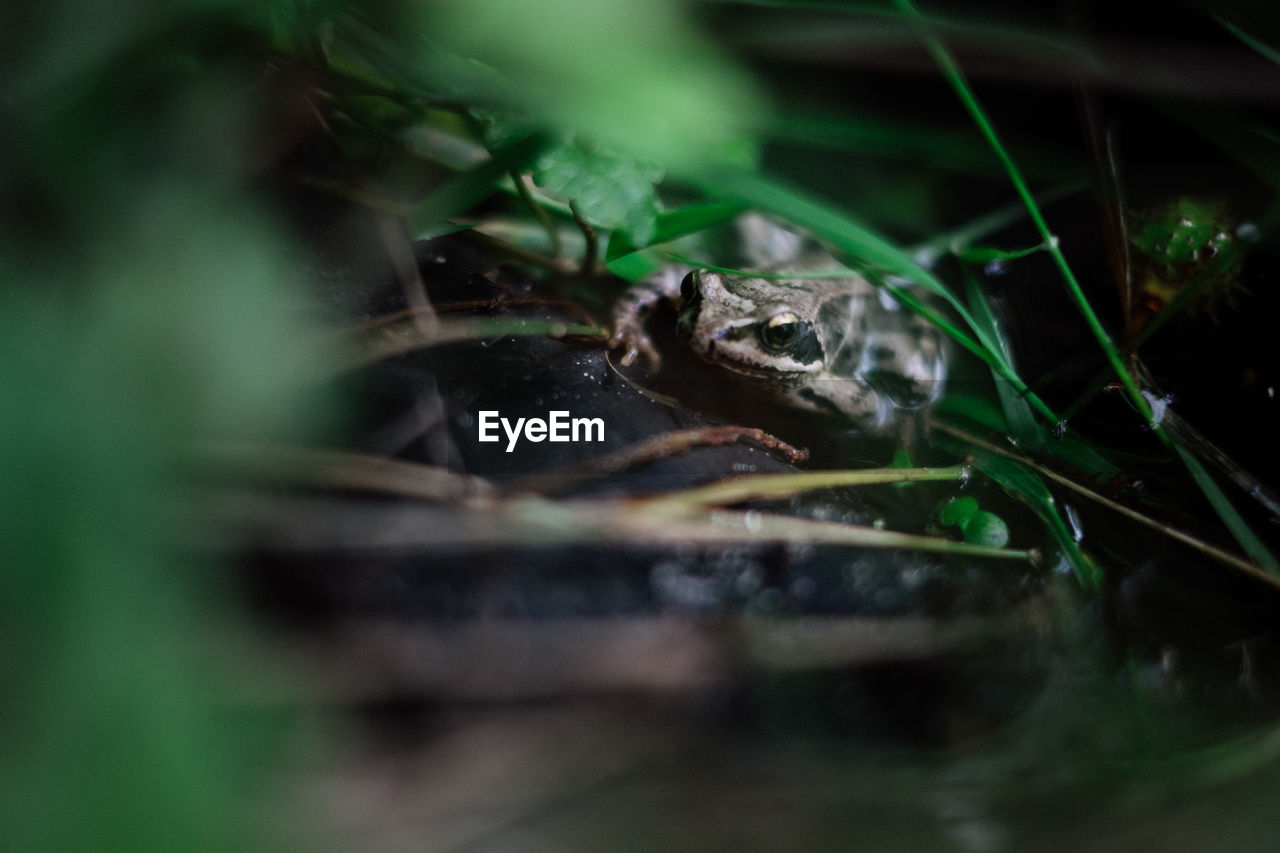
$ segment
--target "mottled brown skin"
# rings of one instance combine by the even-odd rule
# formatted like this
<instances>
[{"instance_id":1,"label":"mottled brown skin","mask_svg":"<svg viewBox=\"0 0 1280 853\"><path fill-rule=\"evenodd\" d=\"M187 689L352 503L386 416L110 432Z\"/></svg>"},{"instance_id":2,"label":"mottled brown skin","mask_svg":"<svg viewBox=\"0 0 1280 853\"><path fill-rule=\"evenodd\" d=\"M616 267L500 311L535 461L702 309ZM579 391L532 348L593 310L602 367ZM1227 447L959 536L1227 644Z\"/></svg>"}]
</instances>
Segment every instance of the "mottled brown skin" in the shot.
<instances>
[{"instance_id":1,"label":"mottled brown skin","mask_svg":"<svg viewBox=\"0 0 1280 853\"><path fill-rule=\"evenodd\" d=\"M827 254L812 251L797 259L742 276L696 269L679 279L677 272L665 271L660 278L638 284L616 307L614 345L625 348L624 365L642 354L653 368L659 360L642 328L644 316L661 300L675 301L679 308L677 335L701 359L724 369L793 406L844 418L853 430L874 431L889 423L895 410L927 406L941 395L946 368L938 330L855 273L844 277L787 277L785 270L840 270L839 264Z\"/></svg>"}]
</instances>

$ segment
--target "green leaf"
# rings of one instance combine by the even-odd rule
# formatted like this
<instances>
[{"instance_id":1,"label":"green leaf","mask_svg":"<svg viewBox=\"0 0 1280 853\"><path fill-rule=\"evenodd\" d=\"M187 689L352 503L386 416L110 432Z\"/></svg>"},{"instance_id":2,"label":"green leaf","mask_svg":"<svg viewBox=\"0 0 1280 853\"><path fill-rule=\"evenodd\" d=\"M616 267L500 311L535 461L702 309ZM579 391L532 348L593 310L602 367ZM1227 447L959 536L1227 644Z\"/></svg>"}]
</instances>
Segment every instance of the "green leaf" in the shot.
<instances>
[{"instance_id":1,"label":"green leaf","mask_svg":"<svg viewBox=\"0 0 1280 853\"><path fill-rule=\"evenodd\" d=\"M983 510L978 510L962 525L965 541L974 544L985 545L993 547L1005 547L1009 541L1009 530L1006 522L996 514Z\"/></svg>"},{"instance_id":2,"label":"green leaf","mask_svg":"<svg viewBox=\"0 0 1280 853\"><path fill-rule=\"evenodd\" d=\"M468 79L485 101L519 107L538 117L543 127L564 129L641 159L695 169L702 162L721 159L729 148L737 147L768 112L746 73L729 63L696 24L687 3L671 0L637 3L632 0L544 0L538 3L514 3L509 0L439 0L430 4L404 4L417 10L413 25L430 36L440 50L466 58L494 74Z\"/></svg>"},{"instance_id":3,"label":"green leaf","mask_svg":"<svg viewBox=\"0 0 1280 853\"><path fill-rule=\"evenodd\" d=\"M975 246L962 249L956 256L961 260L971 264L984 265L996 261L1016 260L1045 250L1042 244L1019 250L1002 250L991 247L985 247Z\"/></svg>"},{"instance_id":4,"label":"green leaf","mask_svg":"<svg viewBox=\"0 0 1280 853\"><path fill-rule=\"evenodd\" d=\"M654 273L670 262L665 253L650 247L664 244L730 221L746 209L741 203L716 202L700 202L661 213L656 217L654 230L646 246L638 246L632 236L618 229L611 234L606 253L606 267L613 274L630 281L635 281Z\"/></svg>"},{"instance_id":5,"label":"green leaf","mask_svg":"<svg viewBox=\"0 0 1280 853\"><path fill-rule=\"evenodd\" d=\"M1078 471L1104 479L1109 479L1121 473L1121 469L1106 458L1088 442L1073 434L1069 434L1061 439L1050 442L1047 447L1050 454Z\"/></svg>"},{"instance_id":6,"label":"green leaf","mask_svg":"<svg viewBox=\"0 0 1280 853\"><path fill-rule=\"evenodd\" d=\"M951 500L940 509L938 514L940 523L945 526L963 526L973 515L979 511L978 501L973 496L963 496Z\"/></svg>"},{"instance_id":7,"label":"green leaf","mask_svg":"<svg viewBox=\"0 0 1280 853\"><path fill-rule=\"evenodd\" d=\"M536 136L530 136L509 147L495 151L491 159L465 172L460 173L447 180L424 200L407 219L407 226L413 234L432 233L441 227L441 223L476 204L495 191L495 183L510 171L523 169L542 149L546 141Z\"/></svg>"},{"instance_id":8,"label":"green leaf","mask_svg":"<svg viewBox=\"0 0 1280 853\"><path fill-rule=\"evenodd\" d=\"M1026 397L1018 392L1005 377L995 370L991 371L1001 403L1013 437L1024 450L1037 453L1043 452L1046 446L1046 440L1043 429L1037 422ZM1013 347L987 297L977 280L969 271L965 270L965 284L967 301L983 340L993 342L999 349L1006 362L1013 365Z\"/></svg>"},{"instance_id":9,"label":"green leaf","mask_svg":"<svg viewBox=\"0 0 1280 853\"><path fill-rule=\"evenodd\" d=\"M662 178L662 171L650 164L643 163L620 151L573 140L549 147L533 164L534 181L548 193L572 203L586 220L599 227L623 230L635 245L646 245L654 237L658 208L655 183Z\"/></svg>"},{"instance_id":10,"label":"green leaf","mask_svg":"<svg viewBox=\"0 0 1280 853\"><path fill-rule=\"evenodd\" d=\"M664 267L669 261L662 252L652 249L644 249L623 254L606 263L606 268L610 273L627 281L635 282L655 273ZM615 231L614 236L621 233ZM610 247L614 242L611 238Z\"/></svg>"},{"instance_id":11,"label":"green leaf","mask_svg":"<svg viewBox=\"0 0 1280 853\"><path fill-rule=\"evenodd\" d=\"M1275 63L1280 64L1280 50L1264 41L1255 37L1227 19L1220 14L1214 14L1216 21L1233 35L1261 55Z\"/></svg>"},{"instance_id":12,"label":"green leaf","mask_svg":"<svg viewBox=\"0 0 1280 853\"><path fill-rule=\"evenodd\" d=\"M936 431L934 437L935 445L954 454L968 456L974 468L989 478L1013 497L1027 505L1035 512L1058 547L1066 558L1081 585L1089 590L1097 591L1100 580L1099 571L1092 561L1082 552L1059 512L1053 495L1037 473L1015 461L976 447L943 431ZM988 414L998 414L993 411L994 407L988 406Z\"/></svg>"},{"instance_id":13,"label":"green leaf","mask_svg":"<svg viewBox=\"0 0 1280 853\"><path fill-rule=\"evenodd\" d=\"M606 258L611 261L650 245L662 244L728 222L743 212L747 207L741 203L716 201L695 203L661 213L656 217L654 230L647 244L634 242L628 235L615 233L611 239Z\"/></svg>"},{"instance_id":14,"label":"green leaf","mask_svg":"<svg viewBox=\"0 0 1280 853\"><path fill-rule=\"evenodd\" d=\"M990 431L1006 434L1010 431L1008 422L1002 409L988 397L957 393L949 393L933 407L933 416L947 420L958 419L968 421Z\"/></svg>"},{"instance_id":15,"label":"green leaf","mask_svg":"<svg viewBox=\"0 0 1280 853\"><path fill-rule=\"evenodd\" d=\"M1025 503L1039 516L1057 545L1063 551L1079 582L1087 589L1097 590L1099 581L1096 568L1084 555L1059 513L1053 495L1037 474L1012 460L983 451L973 451L973 464L978 470L998 484L1009 494Z\"/></svg>"},{"instance_id":16,"label":"green leaf","mask_svg":"<svg viewBox=\"0 0 1280 853\"><path fill-rule=\"evenodd\" d=\"M994 513L980 509L977 499L968 495L954 498L939 509L938 514L939 521L943 526L960 528L966 542L997 547L1007 546L1009 539L1009 531L1006 522Z\"/></svg>"},{"instance_id":17,"label":"green leaf","mask_svg":"<svg viewBox=\"0 0 1280 853\"><path fill-rule=\"evenodd\" d=\"M1196 456L1176 442L1174 447L1202 491L1224 524L1251 559L1271 574L1280 574L1280 564L1262 541L1251 529L1218 486Z\"/></svg>"}]
</instances>

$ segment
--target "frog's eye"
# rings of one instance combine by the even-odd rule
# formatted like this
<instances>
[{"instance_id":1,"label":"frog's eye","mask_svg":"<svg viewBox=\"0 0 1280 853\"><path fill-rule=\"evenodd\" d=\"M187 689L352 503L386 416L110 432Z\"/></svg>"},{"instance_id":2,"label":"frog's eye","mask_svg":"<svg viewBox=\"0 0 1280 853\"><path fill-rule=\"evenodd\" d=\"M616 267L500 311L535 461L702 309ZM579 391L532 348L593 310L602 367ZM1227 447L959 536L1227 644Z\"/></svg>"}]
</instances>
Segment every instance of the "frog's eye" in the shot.
<instances>
[{"instance_id":1,"label":"frog's eye","mask_svg":"<svg viewBox=\"0 0 1280 853\"><path fill-rule=\"evenodd\" d=\"M769 318L760 328L760 336L764 345L773 350L782 350L788 348L796 342L801 330L799 318L793 311L783 311Z\"/></svg>"},{"instance_id":2,"label":"frog's eye","mask_svg":"<svg viewBox=\"0 0 1280 853\"><path fill-rule=\"evenodd\" d=\"M699 288L698 279L698 271L695 270L688 273L682 280L680 286L680 298L684 304L691 303Z\"/></svg>"}]
</instances>

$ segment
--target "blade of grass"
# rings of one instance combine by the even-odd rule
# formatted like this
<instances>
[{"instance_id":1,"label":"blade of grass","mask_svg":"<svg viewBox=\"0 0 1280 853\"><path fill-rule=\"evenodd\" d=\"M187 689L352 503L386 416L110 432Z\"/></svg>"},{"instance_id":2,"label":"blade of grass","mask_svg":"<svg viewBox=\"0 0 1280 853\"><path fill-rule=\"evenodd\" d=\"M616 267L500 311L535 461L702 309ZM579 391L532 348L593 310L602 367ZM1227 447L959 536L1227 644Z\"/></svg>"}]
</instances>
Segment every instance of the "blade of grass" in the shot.
<instances>
[{"instance_id":1,"label":"blade of grass","mask_svg":"<svg viewBox=\"0 0 1280 853\"><path fill-rule=\"evenodd\" d=\"M1262 56L1275 63L1280 64L1280 50L1256 38L1228 20L1222 14L1215 14L1214 18L1221 26L1246 45Z\"/></svg>"},{"instance_id":2,"label":"blade of grass","mask_svg":"<svg viewBox=\"0 0 1280 853\"><path fill-rule=\"evenodd\" d=\"M940 537L905 533L869 527L750 511L717 510L690 514L686 509L674 509L663 503L648 504L633 501L627 504L624 511L600 511L599 504L569 504L569 510L579 506L576 516L593 515L599 526L593 532L594 537L631 537L648 545L665 541L685 541L711 543L750 541L801 542L851 545L872 548L887 548L1031 562L1034 556L1030 551L960 542Z\"/></svg>"},{"instance_id":3,"label":"blade of grass","mask_svg":"<svg viewBox=\"0 0 1280 853\"><path fill-rule=\"evenodd\" d=\"M794 10L808 10L860 19L839 25L829 18L820 20L821 33L847 44L868 32L868 20L885 20L891 28L899 24L906 26L922 21L953 38L982 47L989 52L1010 58L1099 73L1104 69L1103 64L1085 44L1053 32L1042 31L1025 25L1005 25L991 20L969 19L959 16L914 13L909 15L872 3L834 3L829 0L749 0L751 5ZM754 41L784 39L797 29L807 44L812 44L813 28L780 29L775 23L770 29L759 34ZM896 34L895 30L879 28L871 36L882 43ZM738 37L738 42L751 44L749 33Z\"/></svg>"},{"instance_id":4,"label":"blade of grass","mask_svg":"<svg viewBox=\"0 0 1280 853\"><path fill-rule=\"evenodd\" d=\"M838 487L910 482L962 480L966 475L966 470L961 465L943 468L885 468L857 470L811 471L793 474L746 475L720 481L707 485L666 494L651 500L651 504L669 504L675 509L691 509L732 504L755 499L776 499L787 498L805 491Z\"/></svg>"},{"instance_id":5,"label":"blade of grass","mask_svg":"<svg viewBox=\"0 0 1280 853\"><path fill-rule=\"evenodd\" d=\"M1176 442L1192 451L1199 459L1230 479L1247 495L1267 510L1276 519L1280 519L1280 496L1269 486L1251 473L1172 409L1166 409L1164 425Z\"/></svg>"},{"instance_id":6,"label":"blade of grass","mask_svg":"<svg viewBox=\"0 0 1280 853\"><path fill-rule=\"evenodd\" d=\"M1041 453L1046 450L1047 442L1043 431L1038 428L1029 404L1003 377L993 371L993 378L1011 433L1019 445L1030 452ZM1012 363L1012 347L1000 326L995 313L976 279L966 268L964 276L966 291L975 319L986 327L987 335L998 344L1005 359Z\"/></svg>"},{"instance_id":7,"label":"blade of grass","mask_svg":"<svg viewBox=\"0 0 1280 853\"><path fill-rule=\"evenodd\" d=\"M1280 580L1238 556L1209 543L1170 527L1122 504L1116 502L1095 491L1032 460L1006 449L987 442L954 424L934 418L931 427L961 439L966 443L992 454L1006 457L1081 495L1086 498L1172 539L1191 547L1223 565L1236 570L1272 588L1280 589Z\"/></svg>"},{"instance_id":8,"label":"blade of grass","mask_svg":"<svg viewBox=\"0 0 1280 853\"><path fill-rule=\"evenodd\" d=\"M893 0L898 9L917 20L921 39L993 151L1003 164L1016 191L1026 205L1032 221L1044 240L1046 248L1063 278L1068 290L1113 370L1121 382L1132 403L1165 448L1175 450L1223 522L1246 552L1269 571L1277 572L1279 565L1196 459L1175 443L1154 419L1152 408L1084 294L1080 285L1059 247L1017 165L1001 142L992 124L957 64L940 40L929 32L911 0Z\"/></svg>"},{"instance_id":9,"label":"blade of grass","mask_svg":"<svg viewBox=\"0 0 1280 853\"><path fill-rule=\"evenodd\" d=\"M672 252L665 252L666 257L671 261L709 271L734 276L773 280L836 279L845 279L858 275L857 271L842 267L836 269L792 270L773 272L726 267L704 262Z\"/></svg>"},{"instance_id":10,"label":"blade of grass","mask_svg":"<svg viewBox=\"0 0 1280 853\"><path fill-rule=\"evenodd\" d=\"M895 5L905 14L914 17L921 24L920 35L926 48L1004 167L1015 190L1026 206L1031 219L1042 238L1046 249L1062 276L1072 298L1133 402L1148 423L1152 423L1151 410L1134 378L1126 368L1120 354L1088 302L1079 283L1060 249L1056 236L1051 232L1019 168L1001 142L990 120L981 106L959 67L940 40L923 27L923 19L910 0L894 0ZM1167 445L1170 441L1163 433L1157 431L1158 438Z\"/></svg>"},{"instance_id":11,"label":"blade of grass","mask_svg":"<svg viewBox=\"0 0 1280 853\"><path fill-rule=\"evenodd\" d=\"M1025 218L1027 214L1025 206L1021 201L1012 202L967 223L951 231L940 234L913 247L907 251L919 266L930 268L945 254L959 255L967 248L988 235L1001 230ZM1039 194L1039 202L1043 207L1087 189L1089 185L1085 179L1064 182Z\"/></svg>"},{"instance_id":12,"label":"blade of grass","mask_svg":"<svg viewBox=\"0 0 1280 853\"><path fill-rule=\"evenodd\" d=\"M1173 443L1174 448L1212 506L1244 551L1261 567L1274 574L1280 574L1280 565L1261 540L1256 536L1219 488L1216 483L1197 457L1178 443Z\"/></svg>"},{"instance_id":13,"label":"blade of grass","mask_svg":"<svg viewBox=\"0 0 1280 853\"><path fill-rule=\"evenodd\" d=\"M1081 586L1092 592L1099 591L1101 579L1099 570L1085 555L1061 516L1055 498L1036 473L1012 460L979 450L972 454L973 466L996 483L1009 494L1029 506L1039 517L1066 558Z\"/></svg>"},{"instance_id":14,"label":"blade of grass","mask_svg":"<svg viewBox=\"0 0 1280 853\"><path fill-rule=\"evenodd\" d=\"M864 118L853 120L833 116L794 114L774 115L762 131L771 139L834 150L846 155L862 157L876 157L888 160L909 160L914 163L965 174L988 174L995 171L984 147L974 141L971 135L956 133L938 125L897 123Z\"/></svg>"}]
</instances>

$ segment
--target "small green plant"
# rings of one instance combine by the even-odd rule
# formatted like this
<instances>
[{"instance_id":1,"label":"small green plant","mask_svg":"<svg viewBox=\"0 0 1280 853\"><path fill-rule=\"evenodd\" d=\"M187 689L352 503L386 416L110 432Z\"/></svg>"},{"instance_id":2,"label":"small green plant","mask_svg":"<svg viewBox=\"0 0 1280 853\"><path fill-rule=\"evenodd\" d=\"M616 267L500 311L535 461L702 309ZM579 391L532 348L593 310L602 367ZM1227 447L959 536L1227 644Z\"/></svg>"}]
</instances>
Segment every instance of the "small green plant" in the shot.
<instances>
[{"instance_id":1,"label":"small green plant","mask_svg":"<svg viewBox=\"0 0 1280 853\"><path fill-rule=\"evenodd\" d=\"M978 501L970 495L951 499L937 511L939 522L945 527L958 527L967 543L1004 547L1009 542L1009 527L1002 518L994 513L979 508Z\"/></svg>"}]
</instances>

